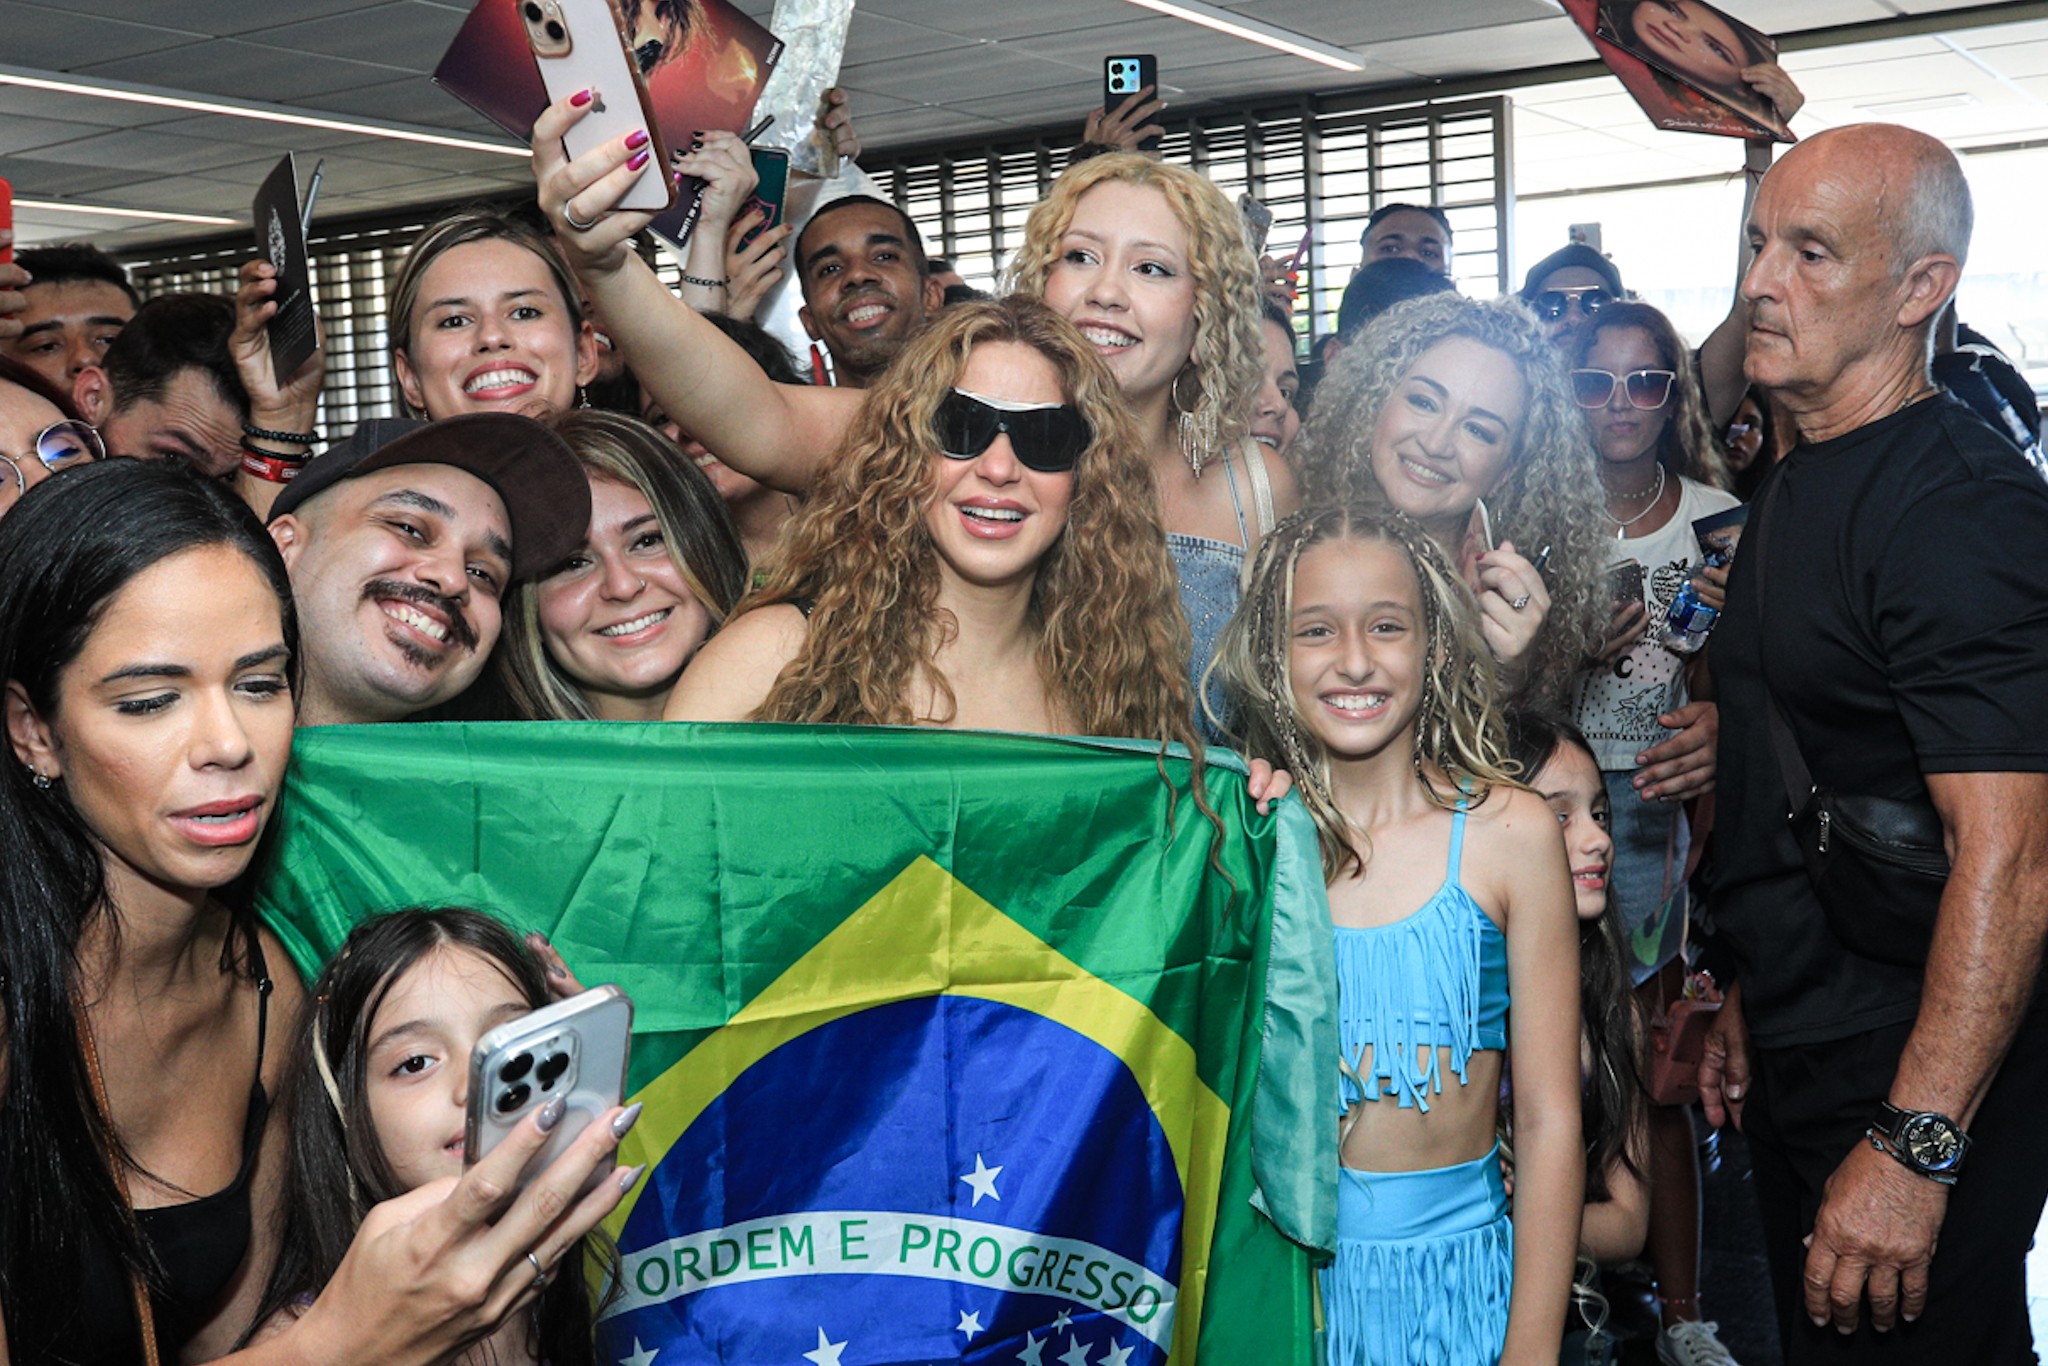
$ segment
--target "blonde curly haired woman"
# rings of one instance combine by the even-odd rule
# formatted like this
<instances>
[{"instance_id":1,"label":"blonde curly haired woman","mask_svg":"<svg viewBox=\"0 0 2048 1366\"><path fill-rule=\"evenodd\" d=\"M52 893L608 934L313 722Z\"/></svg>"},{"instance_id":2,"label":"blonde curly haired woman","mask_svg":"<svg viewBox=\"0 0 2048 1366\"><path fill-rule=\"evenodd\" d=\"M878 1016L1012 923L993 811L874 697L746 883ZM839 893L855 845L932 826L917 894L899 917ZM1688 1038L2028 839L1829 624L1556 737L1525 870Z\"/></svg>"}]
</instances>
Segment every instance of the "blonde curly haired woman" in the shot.
<instances>
[{"instance_id":1,"label":"blonde curly haired woman","mask_svg":"<svg viewBox=\"0 0 2048 1366\"><path fill-rule=\"evenodd\" d=\"M1262 531L1298 503L1287 466L1249 441L1248 428L1263 371L1257 266L1228 198L1197 174L1133 154L1111 154L1071 168L1031 215L1013 274L1018 292L1039 297L1080 328L1117 382L1148 470L1179 576L1180 598L1193 630L1186 671L1196 684L1207 669L1216 635L1237 604L1237 572ZM559 139L585 112L565 102L552 106L536 125L533 160L541 201L573 266L649 393L732 467L786 492L805 492L861 410L863 392L774 385L713 327L678 304L625 245L644 217L607 210L646 168L619 139L569 162Z\"/></svg>"},{"instance_id":2,"label":"blonde curly haired woman","mask_svg":"<svg viewBox=\"0 0 2048 1366\"><path fill-rule=\"evenodd\" d=\"M689 666L667 709L667 719L906 724L1179 741L1198 751L1184 671L1185 626L1173 607L1172 573L1135 436L1114 382L1082 335L1040 302L1014 297L948 309L884 376L786 532L778 565Z\"/></svg>"},{"instance_id":3,"label":"blonde curly haired woman","mask_svg":"<svg viewBox=\"0 0 2048 1366\"><path fill-rule=\"evenodd\" d=\"M1445 293L1395 306L1341 353L1321 382L1297 447L1309 502L1365 498L1390 505L1428 529L1477 598L1481 631L1511 690L1525 700L1562 701L1604 636L1607 613L1601 577L1606 561L1601 488L1585 420L1571 397L1564 366L1530 314L1510 301L1480 302Z\"/></svg>"}]
</instances>

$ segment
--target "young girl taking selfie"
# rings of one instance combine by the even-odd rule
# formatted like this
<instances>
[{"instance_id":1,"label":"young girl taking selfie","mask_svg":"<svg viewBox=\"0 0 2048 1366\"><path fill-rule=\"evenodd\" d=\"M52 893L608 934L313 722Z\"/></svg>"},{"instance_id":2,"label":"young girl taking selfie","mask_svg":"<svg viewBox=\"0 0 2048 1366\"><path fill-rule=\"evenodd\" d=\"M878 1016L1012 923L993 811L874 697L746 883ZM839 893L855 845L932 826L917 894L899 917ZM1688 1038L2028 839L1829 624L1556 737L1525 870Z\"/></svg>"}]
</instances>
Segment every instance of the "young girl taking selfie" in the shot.
<instances>
[{"instance_id":1,"label":"young girl taking selfie","mask_svg":"<svg viewBox=\"0 0 2048 1366\"><path fill-rule=\"evenodd\" d=\"M285 1243L254 1337L258 1341L292 1323L334 1274L369 1205L462 1175L469 1058L476 1041L490 1030L552 1002L543 968L520 938L499 921L472 909L401 910L359 924L322 973L303 1024L287 1103L294 1118ZM531 1260L537 1269L489 1333L449 1360L470 1366L588 1366L595 1361L594 1306L584 1265L593 1251L589 1238L544 1239ZM581 1140L614 1147L638 1118L639 1105L601 1115ZM642 1169L632 1167L601 1181L583 1202L607 1202L637 1181ZM548 1128L549 1106L535 1121Z\"/></svg>"},{"instance_id":2,"label":"young girl taking selfie","mask_svg":"<svg viewBox=\"0 0 2048 1366\"><path fill-rule=\"evenodd\" d=\"M1579 1106L1577 952L1570 880L1554 814L1509 776L1489 657L1473 622L1470 601L1432 537L1402 516L1355 505L1328 505L1285 518L1259 549L1241 609L1221 643L1221 669L1245 714L1251 751L1285 757L1319 830L1336 938L1343 1075L1337 1258L1321 1280L1330 1362L1343 1366L1556 1361L1577 1245L1584 1170ZM1496 1140L1504 1051L1513 1042L1518 1191L1510 1221Z\"/></svg>"}]
</instances>

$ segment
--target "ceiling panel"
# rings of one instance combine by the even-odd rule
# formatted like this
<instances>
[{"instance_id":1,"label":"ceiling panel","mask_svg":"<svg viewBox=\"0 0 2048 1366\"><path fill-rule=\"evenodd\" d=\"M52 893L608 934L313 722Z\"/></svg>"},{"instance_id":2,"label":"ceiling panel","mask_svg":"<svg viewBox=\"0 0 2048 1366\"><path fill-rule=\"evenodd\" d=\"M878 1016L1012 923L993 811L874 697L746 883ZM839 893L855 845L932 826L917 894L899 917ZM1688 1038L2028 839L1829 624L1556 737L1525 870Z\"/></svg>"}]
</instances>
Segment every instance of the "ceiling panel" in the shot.
<instances>
[{"instance_id":1,"label":"ceiling panel","mask_svg":"<svg viewBox=\"0 0 2048 1366\"><path fill-rule=\"evenodd\" d=\"M1586 62L1592 50L1550 0L1224 0L1239 13L1357 52L1368 70L1351 76L1115 0L860 0L842 69L864 142L875 150L1050 125L1074 130L1099 97L1101 57L1115 49L1157 54L1170 100L1181 108L1261 95L1385 86L1413 94L1416 83ZM208 97L240 98L474 135L490 126L426 78L469 7L462 0L0 0L1 63L105 77ZM101 196L101 202L166 209L199 202L234 213L282 149L329 158L324 201L336 211L419 202L525 184L519 159L0 86L0 168L26 197ZM1924 100L1948 106L1900 114L1899 119L1971 145L2048 135L2048 19L1789 55L1787 65L1809 89L1803 132L1870 117L1866 106ZM1657 133L1610 79L1516 89L1519 185L1530 194L1577 185L1734 173L1737 156L1730 141ZM1864 23L1964 7L1967 0L1727 0L1738 16L1784 29ZM22 234L93 231L123 245L193 235L190 226L44 216ZM775 0L739 0L740 9L765 20Z\"/></svg>"}]
</instances>

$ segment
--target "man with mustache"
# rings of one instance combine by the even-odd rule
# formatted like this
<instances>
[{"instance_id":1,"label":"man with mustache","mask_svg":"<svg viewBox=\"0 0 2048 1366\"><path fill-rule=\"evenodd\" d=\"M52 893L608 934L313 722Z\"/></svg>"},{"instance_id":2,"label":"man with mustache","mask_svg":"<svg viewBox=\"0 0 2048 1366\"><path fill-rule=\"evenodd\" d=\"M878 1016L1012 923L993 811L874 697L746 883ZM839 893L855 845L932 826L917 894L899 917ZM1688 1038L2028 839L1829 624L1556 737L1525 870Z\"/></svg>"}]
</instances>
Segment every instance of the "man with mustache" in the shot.
<instances>
[{"instance_id":1,"label":"man with mustache","mask_svg":"<svg viewBox=\"0 0 2048 1366\"><path fill-rule=\"evenodd\" d=\"M1715 927L1735 966L1735 988L1709 1036L1699 1081L1708 1118L1734 1117L1748 1136L1787 1362L2018 1362L2033 1357L2024 1263L2048 1190L2039 1144L2048 1082L2048 1015L2036 993L2048 927L2048 623L2035 550L2048 543L2048 488L2011 443L1931 380L1931 334L1961 275L1973 221L1969 189L1955 155L1931 137L1899 126L1868 124L1831 129L1795 145L1764 178L1749 221L1747 374L1791 414L1800 440L1759 488L1729 579L1726 611L1708 650L1720 711ZM1946 851L1949 872L1919 880L1869 851L1870 803L1883 798L1892 828L1918 827L1920 847ZM1871 884L1845 897L1838 882L1849 859ZM1810 810L1816 793L1826 802L1794 832L1787 808Z\"/></svg>"},{"instance_id":2,"label":"man with mustache","mask_svg":"<svg viewBox=\"0 0 2048 1366\"><path fill-rule=\"evenodd\" d=\"M271 506L269 528L290 572L302 635L298 720L303 726L401 721L449 700L475 680L499 638L502 598L512 584L548 571L582 544L590 521L589 485L568 445L547 426L520 415L481 412L430 422L379 418L363 423L348 439L308 463Z\"/></svg>"},{"instance_id":3,"label":"man with mustache","mask_svg":"<svg viewBox=\"0 0 2048 1366\"><path fill-rule=\"evenodd\" d=\"M866 388L943 304L944 287L932 276L917 228L894 203L858 194L833 200L817 209L798 236L795 251L804 303L798 314L808 334L829 349L839 387Z\"/></svg>"}]
</instances>

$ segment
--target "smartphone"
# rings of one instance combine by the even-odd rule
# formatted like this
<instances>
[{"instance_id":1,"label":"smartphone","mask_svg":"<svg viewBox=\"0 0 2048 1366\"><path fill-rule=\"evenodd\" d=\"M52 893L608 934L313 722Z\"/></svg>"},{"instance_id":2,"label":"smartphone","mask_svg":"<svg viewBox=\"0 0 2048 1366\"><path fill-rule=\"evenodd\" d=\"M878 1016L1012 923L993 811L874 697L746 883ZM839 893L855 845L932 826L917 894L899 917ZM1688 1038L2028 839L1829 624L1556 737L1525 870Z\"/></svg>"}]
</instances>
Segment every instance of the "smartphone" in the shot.
<instances>
[{"instance_id":1,"label":"smartphone","mask_svg":"<svg viewBox=\"0 0 2048 1366\"><path fill-rule=\"evenodd\" d=\"M1475 503L1471 526L1476 527L1483 552L1490 552L1498 548L1489 510L1483 499L1477 499Z\"/></svg>"},{"instance_id":2,"label":"smartphone","mask_svg":"<svg viewBox=\"0 0 2048 1366\"><path fill-rule=\"evenodd\" d=\"M1238 207L1245 226L1246 234L1255 255L1263 255L1274 219L1272 211L1248 193L1239 195Z\"/></svg>"},{"instance_id":3,"label":"smartphone","mask_svg":"<svg viewBox=\"0 0 2048 1366\"><path fill-rule=\"evenodd\" d=\"M1159 91L1157 58L1150 54L1130 54L1105 57L1104 62L1104 114L1110 114L1130 96L1149 87L1155 99ZM1137 145L1141 151L1154 152L1159 150L1161 138L1154 136L1143 140Z\"/></svg>"},{"instance_id":4,"label":"smartphone","mask_svg":"<svg viewBox=\"0 0 2048 1366\"><path fill-rule=\"evenodd\" d=\"M1611 598L1618 604L1644 602L1645 567L1638 561L1631 560L1612 567L1608 571Z\"/></svg>"},{"instance_id":5,"label":"smartphone","mask_svg":"<svg viewBox=\"0 0 2048 1366\"><path fill-rule=\"evenodd\" d=\"M0 231L10 231L13 227L13 211L12 188L10 182L4 178L0 178ZM14 260L12 243L0 248L0 264L10 263Z\"/></svg>"},{"instance_id":6,"label":"smartphone","mask_svg":"<svg viewBox=\"0 0 2048 1366\"><path fill-rule=\"evenodd\" d=\"M633 1003L617 986L599 986L499 1026L478 1039L470 1059L464 1152L466 1165L474 1165L498 1146L516 1127L558 1096L566 1099L567 1111L522 1175L521 1184L543 1170L574 1142L585 1127L623 1100L630 1046ZM615 1167L609 1158L588 1180L584 1190L594 1189Z\"/></svg>"},{"instance_id":7,"label":"smartphone","mask_svg":"<svg viewBox=\"0 0 2048 1366\"><path fill-rule=\"evenodd\" d=\"M740 208L737 218L757 209L765 211L766 216L761 224L747 233L737 245L742 250L757 238L783 221L791 163L790 153L784 148L750 148L751 157L759 182L750 200Z\"/></svg>"},{"instance_id":8,"label":"smartphone","mask_svg":"<svg viewBox=\"0 0 2048 1366\"><path fill-rule=\"evenodd\" d=\"M518 0L519 13L550 104L586 90L594 95L587 115L563 138L566 151L572 157L642 129L648 133L651 165L633 184L618 205L621 209L660 213L675 203L676 187L667 169L668 155L648 90L613 0Z\"/></svg>"}]
</instances>

